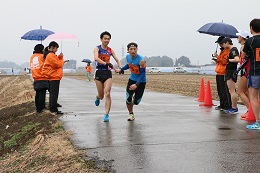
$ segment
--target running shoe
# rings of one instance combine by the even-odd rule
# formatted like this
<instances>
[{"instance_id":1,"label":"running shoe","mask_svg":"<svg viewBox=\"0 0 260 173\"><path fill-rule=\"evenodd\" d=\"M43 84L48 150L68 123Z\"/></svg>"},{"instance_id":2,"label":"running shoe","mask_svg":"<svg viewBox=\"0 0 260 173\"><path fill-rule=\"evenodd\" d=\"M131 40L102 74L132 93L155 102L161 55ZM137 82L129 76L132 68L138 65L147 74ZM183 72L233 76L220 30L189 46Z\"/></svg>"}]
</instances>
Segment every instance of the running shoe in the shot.
<instances>
[{"instance_id":1,"label":"running shoe","mask_svg":"<svg viewBox=\"0 0 260 173\"><path fill-rule=\"evenodd\" d=\"M251 125L247 125L246 128L248 129L255 130L259 130L260 128L259 124L256 122L255 123Z\"/></svg>"},{"instance_id":2,"label":"running shoe","mask_svg":"<svg viewBox=\"0 0 260 173\"><path fill-rule=\"evenodd\" d=\"M96 98L95 103L96 106L99 106L100 102L100 99Z\"/></svg>"},{"instance_id":3,"label":"running shoe","mask_svg":"<svg viewBox=\"0 0 260 173\"><path fill-rule=\"evenodd\" d=\"M234 109L235 108L231 108L227 110L225 110L225 113L230 114L237 114L238 112L238 108Z\"/></svg>"},{"instance_id":4,"label":"running shoe","mask_svg":"<svg viewBox=\"0 0 260 173\"><path fill-rule=\"evenodd\" d=\"M109 115L107 114L105 114L103 120L105 122L109 122Z\"/></svg>"},{"instance_id":5,"label":"running shoe","mask_svg":"<svg viewBox=\"0 0 260 173\"><path fill-rule=\"evenodd\" d=\"M134 115L133 114L129 114L129 116L127 120L128 121L134 121L135 119Z\"/></svg>"}]
</instances>

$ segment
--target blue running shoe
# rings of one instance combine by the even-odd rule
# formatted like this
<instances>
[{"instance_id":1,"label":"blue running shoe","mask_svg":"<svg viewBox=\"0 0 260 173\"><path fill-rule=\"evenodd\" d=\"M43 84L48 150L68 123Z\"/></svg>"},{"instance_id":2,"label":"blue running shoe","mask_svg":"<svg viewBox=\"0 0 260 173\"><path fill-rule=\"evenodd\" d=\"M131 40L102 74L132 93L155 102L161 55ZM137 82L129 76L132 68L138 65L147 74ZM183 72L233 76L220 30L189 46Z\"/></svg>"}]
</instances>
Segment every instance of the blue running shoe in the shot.
<instances>
[{"instance_id":1,"label":"blue running shoe","mask_svg":"<svg viewBox=\"0 0 260 173\"><path fill-rule=\"evenodd\" d=\"M256 121L255 123L251 125L247 125L246 127L247 129L256 130L260 130L260 127L258 123Z\"/></svg>"},{"instance_id":2,"label":"blue running shoe","mask_svg":"<svg viewBox=\"0 0 260 173\"><path fill-rule=\"evenodd\" d=\"M105 122L109 122L109 115L107 114L105 114L103 120Z\"/></svg>"},{"instance_id":3,"label":"blue running shoe","mask_svg":"<svg viewBox=\"0 0 260 173\"><path fill-rule=\"evenodd\" d=\"M234 109L235 108L231 108L227 110L225 110L225 113L230 114L237 114L238 112L238 108Z\"/></svg>"},{"instance_id":4,"label":"blue running shoe","mask_svg":"<svg viewBox=\"0 0 260 173\"><path fill-rule=\"evenodd\" d=\"M95 103L96 106L99 106L100 102L100 99L96 98Z\"/></svg>"}]
</instances>

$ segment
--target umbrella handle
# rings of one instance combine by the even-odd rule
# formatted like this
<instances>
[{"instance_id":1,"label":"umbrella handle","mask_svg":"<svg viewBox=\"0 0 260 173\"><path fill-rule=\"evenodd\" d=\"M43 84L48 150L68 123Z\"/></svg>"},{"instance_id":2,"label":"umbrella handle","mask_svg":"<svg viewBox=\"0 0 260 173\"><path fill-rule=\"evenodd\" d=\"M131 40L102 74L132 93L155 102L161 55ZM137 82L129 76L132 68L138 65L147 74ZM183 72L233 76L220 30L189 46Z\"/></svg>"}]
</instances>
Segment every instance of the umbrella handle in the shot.
<instances>
[{"instance_id":1,"label":"umbrella handle","mask_svg":"<svg viewBox=\"0 0 260 173\"><path fill-rule=\"evenodd\" d=\"M215 53L217 53L218 47L218 43L215 51ZM212 57L214 57L214 54L212 54Z\"/></svg>"},{"instance_id":2,"label":"umbrella handle","mask_svg":"<svg viewBox=\"0 0 260 173\"><path fill-rule=\"evenodd\" d=\"M219 44L218 43L216 49L215 53L217 53L218 47Z\"/></svg>"}]
</instances>

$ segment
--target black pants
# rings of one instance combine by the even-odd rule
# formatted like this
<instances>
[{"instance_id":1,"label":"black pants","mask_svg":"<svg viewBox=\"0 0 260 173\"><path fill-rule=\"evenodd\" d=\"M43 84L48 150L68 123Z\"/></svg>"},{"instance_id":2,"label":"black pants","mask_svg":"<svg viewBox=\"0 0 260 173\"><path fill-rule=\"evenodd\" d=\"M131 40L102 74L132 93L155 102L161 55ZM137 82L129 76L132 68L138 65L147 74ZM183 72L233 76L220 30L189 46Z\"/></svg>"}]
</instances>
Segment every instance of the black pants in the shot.
<instances>
[{"instance_id":1,"label":"black pants","mask_svg":"<svg viewBox=\"0 0 260 173\"><path fill-rule=\"evenodd\" d=\"M217 89L218 95L220 99L220 107L224 109L230 109L231 107L231 98L228 88L227 84L224 79L224 75L216 75L216 79Z\"/></svg>"},{"instance_id":2,"label":"black pants","mask_svg":"<svg viewBox=\"0 0 260 173\"><path fill-rule=\"evenodd\" d=\"M46 89L37 89L36 91L35 100L36 110L37 112L41 112L45 107L46 91Z\"/></svg>"},{"instance_id":3,"label":"black pants","mask_svg":"<svg viewBox=\"0 0 260 173\"><path fill-rule=\"evenodd\" d=\"M59 90L60 80L52 80L54 81L49 81L50 86L49 91L49 103L50 111L52 112L56 112L58 111L57 107L57 103L59 92Z\"/></svg>"}]
</instances>

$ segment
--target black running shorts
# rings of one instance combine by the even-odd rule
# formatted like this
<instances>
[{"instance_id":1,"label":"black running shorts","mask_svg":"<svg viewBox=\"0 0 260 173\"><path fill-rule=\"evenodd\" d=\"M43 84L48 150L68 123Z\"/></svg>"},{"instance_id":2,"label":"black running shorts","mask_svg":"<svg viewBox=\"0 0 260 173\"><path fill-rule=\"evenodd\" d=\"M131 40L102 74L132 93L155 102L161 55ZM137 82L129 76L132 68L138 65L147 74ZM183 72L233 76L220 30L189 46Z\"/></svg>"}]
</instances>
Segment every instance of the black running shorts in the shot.
<instances>
[{"instance_id":1,"label":"black running shorts","mask_svg":"<svg viewBox=\"0 0 260 173\"><path fill-rule=\"evenodd\" d=\"M103 83L104 83L107 79L112 78L112 74L110 70L97 70L95 74L95 80L97 80Z\"/></svg>"},{"instance_id":2,"label":"black running shorts","mask_svg":"<svg viewBox=\"0 0 260 173\"><path fill-rule=\"evenodd\" d=\"M225 79L226 82L227 80L232 79L236 84L237 80L237 77L233 77L235 76L233 75L236 70L226 70Z\"/></svg>"}]
</instances>

